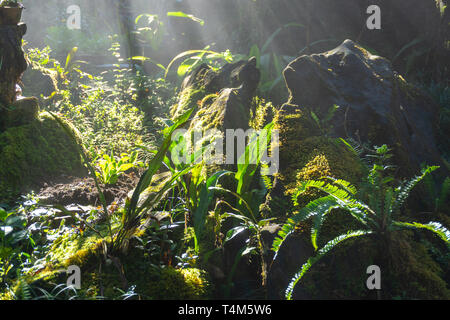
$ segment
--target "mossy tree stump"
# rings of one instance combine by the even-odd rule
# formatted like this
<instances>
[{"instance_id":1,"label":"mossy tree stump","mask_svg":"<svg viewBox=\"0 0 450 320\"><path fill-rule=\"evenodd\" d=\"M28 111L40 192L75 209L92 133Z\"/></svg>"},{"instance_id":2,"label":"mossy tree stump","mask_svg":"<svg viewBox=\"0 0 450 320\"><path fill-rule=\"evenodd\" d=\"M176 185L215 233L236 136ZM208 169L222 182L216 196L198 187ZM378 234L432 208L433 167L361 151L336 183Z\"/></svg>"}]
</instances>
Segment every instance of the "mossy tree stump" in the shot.
<instances>
[{"instance_id":1,"label":"mossy tree stump","mask_svg":"<svg viewBox=\"0 0 450 320\"><path fill-rule=\"evenodd\" d=\"M17 25L0 25L0 121L3 122L8 109L16 100L16 84L20 81L20 77L27 68L27 64L22 47L22 38L26 31L26 24L20 23ZM4 123L0 123L0 129Z\"/></svg>"}]
</instances>

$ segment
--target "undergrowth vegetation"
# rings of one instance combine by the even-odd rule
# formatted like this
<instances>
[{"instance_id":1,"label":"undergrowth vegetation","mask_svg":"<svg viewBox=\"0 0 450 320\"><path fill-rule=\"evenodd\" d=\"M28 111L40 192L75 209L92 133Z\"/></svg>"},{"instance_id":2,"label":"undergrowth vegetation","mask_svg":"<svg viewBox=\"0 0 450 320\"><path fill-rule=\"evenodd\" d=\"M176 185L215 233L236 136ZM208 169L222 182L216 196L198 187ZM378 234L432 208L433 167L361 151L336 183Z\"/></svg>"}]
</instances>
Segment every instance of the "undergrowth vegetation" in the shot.
<instances>
[{"instance_id":1,"label":"undergrowth vegetation","mask_svg":"<svg viewBox=\"0 0 450 320\"><path fill-rule=\"evenodd\" d=\"M11 180L24 189L0 182L8 194L0 199L0 299L49 300L149 299L280 298L274 288L283 284L280 274L290 277L281 298L292 299L299 293L306 296L323 297L316 272L326 271L324 279L334 276L334 270L345 264L337 280L354 284L362 276L353 271L368 261L386 270L390 291L376 298L449 298L450 222L449 216L450 178L440 176L440 167L425 163L420 174L409 179L400 179L390 147L397 146L358 144L349 137L336 139L333 118L344 109L334 104L322 115L301 106L279 105L288 99L282 72L295 55L309 54L315 47L336 42L333 37L310 42L311 26L294 22L281 23L263 39L243 45L241 50L224 49L214 43L175 52L166 57L162 48L181 35L174 33L175 20L188 28L205 28L205 20L193 14L169 10L163 14L142 13L127 20L134 32L108 37L63 29L59 26L48 28L47 47L33 48L24 41L24 49L29 66L23 78L24 95L38 97L40 107L30 124L10 128L0 141L0 169L10 172ZM227 76L241 85L214 91L205 85L184 87L203 67L216 82L218 72L243 61L256 62L259 83L249 99L251 106L232 105L249 109L249 126L263 131L248 135L246 147L237 164L209 165L210 147L204 140L200 148L190 155L189 163L181 163L174 158L177 151L191 148L188 136L177 135L179 129L190 129L193 122L205 116L204 128L217 126L213 108L229 93L232 98L248 89L243 70ZM448 132L450 117L448 84L424 80L421 85L440 106L438 133L443 158L449 160ZM272 138L279 129L290 139L291 150L280 156L290 164L280 163L286 174L270 176L263 154L273 152ZM289 31L308 39L295 52L274 50L280 37ZM407 70L413 72L417 59L431 50L409 57L409 49L421 43L418 39L400 50L393 60L408 60ZM67 269L74 266L80 269L82 281L79 288L67 282ZM298 256L308 255L293 272L283 267ZM401 258L411 262L403 278L396 274ZM17 192L31 189L55 193L53 197L39 197L33 191L25 196ZM42 172L55 180L36 182L33 175L40 165ZM33 143L33 132L61 135ZM15 168L12 164L19 158L29 160L30 167ZM87 52L94 53L102 62L83 61ZM82 193L95 194L85 203L76 203ZM348 294L353 298L365 290L359 287ZM12 157L3 146L8 144L15 149ZM50 145L58 145L57 150L50 150ZM301 243L300 249L289 247ZM290 163L300 158L302 163Z\"/></svg>"}]
</instances>

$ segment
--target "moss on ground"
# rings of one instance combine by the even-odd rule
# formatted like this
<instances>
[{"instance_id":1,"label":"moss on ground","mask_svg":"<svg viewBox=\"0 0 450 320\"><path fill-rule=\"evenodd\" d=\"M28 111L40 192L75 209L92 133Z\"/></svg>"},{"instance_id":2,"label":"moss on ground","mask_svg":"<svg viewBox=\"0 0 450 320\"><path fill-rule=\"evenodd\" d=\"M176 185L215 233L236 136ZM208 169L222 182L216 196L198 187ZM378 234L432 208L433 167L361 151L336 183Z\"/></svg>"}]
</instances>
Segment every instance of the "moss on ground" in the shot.
<instances>
[{"instance_id":1,"label":"moss on ground","mask_svg":"<svg viewBox=\"0 0 450 320\"><path fill-rule=\"evenodd\" d=\"M54 242L48 253L45 267L16 281L13 291L16 297L23 297L24 282L31 288L41 288L49 292L53 291L56 286L65 284L67 280L66 270L70 265L75 265L81 268L81 288L77 293L80 299L96 298L101 297L108 299L119 299L121 295L133 286L140 297L146 299L164 299L168 300L175 299L205 299L211 296L212 290L207 272L195 268L177 269L170 266L157 267L149 260L148 255L137 247L137 241L131 242L127 253L118 253L113 256L108 253L105 258L105 245L110 239L88 230L82 234L71 230L63 235ZM1 299L13 299L13 294L5 292L0 295Z\"/></svg>"}]
</instances>

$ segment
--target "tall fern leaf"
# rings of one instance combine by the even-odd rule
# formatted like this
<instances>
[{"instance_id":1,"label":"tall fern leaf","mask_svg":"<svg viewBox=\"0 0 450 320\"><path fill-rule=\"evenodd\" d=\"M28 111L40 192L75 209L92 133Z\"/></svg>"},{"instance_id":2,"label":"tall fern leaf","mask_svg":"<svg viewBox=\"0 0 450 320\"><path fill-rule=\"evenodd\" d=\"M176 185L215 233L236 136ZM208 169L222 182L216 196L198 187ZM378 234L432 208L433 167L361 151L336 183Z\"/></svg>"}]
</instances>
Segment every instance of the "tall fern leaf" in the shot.
<instances>
[{"instance_id":1,"label":"tall fern leaf","mask_svg":"<svg viewBox=\"0 0 450 320\"><path fill-rule=\"evenodd\" d=\"M399 212L404 203L408 197L413 188L429 174L430 174L434 171L440 168L439 166L429 166L425 168L422 171L421 175L417 176L414 178L406 182L400 187L396 190L396 199L394 204L393 205L392 210L393 214L395 214Z\"/></svg>"},{"instance_id":2,"label":"tall fern leaf","mask_svg":"<svg viewBox=\"0 0 450 320\"><path fill-rule=\"evenodd\" d=\"M288 219L279 232L272 245L272 249L275 253L273 260L275 260L278 252L282 244L290 234L294 231L297 224L302 221L314 216L319 215L323 215L325 214L334 208L338 207L338 204L335 199L331 196L326 196L312 201L298 212ZM316 234L317 237L318 230Z\"/></svg>"},{"instance_id":3,"label":"tall fern leaf","mask_svg":"<svg viewBox=\"0 0 450 320\"><path fill-rule=\"evenodd\" d=\"M395 226L412 229L424 229L428 230L432 232L442 239L446 243L449 248L450 246L450 231L441 224L437 222L430 222L427 224L423 224L415 222L410 223L393 221L393 225Z\"/></svg>"},{"instance_id":4,"label":"tall fern leaf","mask_svg":"<svg viewBox=\"0 0 450 320\"><path fill-rule=\"evenodd\" d=\"M303 277L313 264L314 264L318 261L326 254L340 243L350 238L357 237L373 233L370 231L359 230L357 231L350 231L346 234L341 235L328 242L325 246L321 248L315 256L308 259L306 263L302 266L298 273L296 273L290 282L286 290L285 296L287 300L292 300L292 294L295 287L298 283Z\"/></svg>"}]
</instances>

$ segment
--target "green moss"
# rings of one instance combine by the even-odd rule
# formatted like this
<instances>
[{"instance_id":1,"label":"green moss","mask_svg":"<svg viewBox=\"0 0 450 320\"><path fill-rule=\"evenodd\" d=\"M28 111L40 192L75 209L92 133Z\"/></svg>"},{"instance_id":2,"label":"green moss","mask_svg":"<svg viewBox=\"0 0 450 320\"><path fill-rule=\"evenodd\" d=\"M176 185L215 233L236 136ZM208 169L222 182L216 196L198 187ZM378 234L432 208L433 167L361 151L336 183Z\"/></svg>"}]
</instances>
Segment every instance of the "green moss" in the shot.
<instances>
[{"instance_id":1,"label":"green moss","mask_svg":"<svg viewBox=\"0 0 450 320\"><path fill-rule=\"evenodd\" d=\"M149 283L148 288L148 295L154 299L185 300L190 300L207 298L210 292L210 286L205 272L195 268L185 269L175 269L170 267L162 270L159 276Z\"/></svg>"},{"instance_id":2,"label":"green moss","mask_svg":"<svg viewBox=\"0 0 450 320\"><path fill-rule=\"evenodd\" d=\"M320 179L328 176L347 180L354 184L359 183L363 175L364 168L358 157L345 146L335 139L327 137L322 135L307 109L294 105L286 104L281 109L276 111L273 119L274 127L279 133L279 157L280 169L276 176L275 187L266 199L265 210L273 217L278 217L287 212L291 212L292 207L291 196L295 192L300 181L312 179ZM299 199L299 203L305 205L310 201L318 197L320 193L312 190Z\"/></svg>"},{"instance_id":3,"label":"green moss","mask_svg":"<svg viewBox=\"0 0 450 320\"><path fill-rule=\"evenodd\" d=\"M6 292L4 293L0 293L0 300L14 300L14 297L12 293L10 292Z\"/></svg>"},{"instance_id":4,"label":"green moss","mask_svg":"<svg viewBox=\"0 0 450 320\"><path fill-rule=\"evenodd\" d=\"M363 174L363 167L358 158L344 146L335 141L334 139L321 136L316 136L303 139L300 141L291 141L287 143L288 145L295 144L295 148L284 149L280 147L280 162L286 161L286 165L280 176L281 180L285 183L286 194L290 195L298 184L300 180L315 179L319 179L328 176L347 180L354 184L360 181Z\"/></svg>"},{"instance_id":5,"label":"green moss","mask_svg":"<svg viewBox=\"0 0 450 320\"><path fill-rule=\"evenodd\" d=\"M54 266L61 266L66 267L72 265L84 266L95 253L100 246L103 239L97 234L89 231L82 235L72 232L68 232L56 240L53 244L48 254L48 261Z\"/></svg>"},{"instance_id":6,"label":"green moss","mask_svg":"<svg viewBox=\"0 0 450 320\"><path fill-rule=\"evenodd\" d=\"M219 95L218 93L215 93L207 95L201 100L200 104L200 108L206 108L214 102L214 101Z\"/></svg>"},{"instance_id":7,"label":"green moss","mask_svg":"<svg viewBox=\"0 0 450 320\"><path fill-rule=\"evenodd\" d=\"M252 103L253 105L251 109L252 113L250 117L250 127L256 130L264 129L264 126L271 122L276 112L275 108L271 102L266 102L265 100L255 96Z\"/></svg>"},{"instance_id":8,"label":"green moss","mask_svg":"<svg viewBox=\"0 0 450 320\"><path fill-rule=\"evenodd\" d=\"M368 290L365 284L368 276L365 271L369 265L378 265L377 255L379 251L377 241L375 237L368 236L343 242L333 250L307 273L302 281L301 287L305 290L311 299L377 299L377 292ZM425 247L414 240L413 234L407 231L393 233L389 250L382 254L389 262L388 266L382 268L382 281L381 298L386 299L449 299L450 292L442 278L443 271L436 262L432 260Z\"/></svg>"},{"instance_id":9,"label":"green moss","mask_svg":"<svg viewBox=\"0 0 450 320\"><path fill-rule=\"evenodd\" d=\"M5 119L0 119L3 123L5 128L8 128L14 126L18 126L30 123L38 117L39 110L39 106L38 99L33 97L34 98L25 98L17 101L11 106L11 110L8 110L5 115Z\"/></svg>"},{"instance_id":10,"label":"green moss","mask_svg":"<svg viewBox=\"0 0 450 320\"><path fill-rule=\"evenodd\" d=\"M38 183L43 179L65 173L74 173L82 170L81 161L74 144L53 118L47 113L41 113L40 116L29 124L16 127L12 127L0 134L0 198L9 192L10 193L18 192L19 188L28 186Z\"/></svg>"},{"instance_id":11,"label":"green moss","mask_svg":"<svg viewBox=\"0 0 450 320\"><path fill-rule=\"evenodd\" d=\"M172 107L170 112L172 119L176 119L192 108L199 108L203 100L207 94L206 90L202 87L198 88L190 87L184 90L179 96L178 103Z\"/></svg>"},{"instance_id":12,"label":"green moss","mask_svg":"<svg viewBox=\"0 0 450 320\"><path fill-rule=\"evenodd\" d=\"M137 248L137 242L131 242L127 254L108 255L108 259L105 260L103 252L103 243L108 240L95 233L86 232L81 235L69 231L54 242L47 256L47 265L40 271L27 275L16 282L13 291L20 298L22 289L21 280L36 288L41 288L51 292L57 285L65 284L67 278L66 271L69 265L78 265L81 270L81 289L77 291L79 296L84 298L101 296L107 299L119 298L122 290L128 290L131 286L135 286L135 291L142 299L199 299L208 298L212 292L208 277L205 271L193 268L189 269L176 269L172 267L158 268L148 260L148 254ZM3 293L7 299L8 293Z\"/></svg>"}]
</instances>

